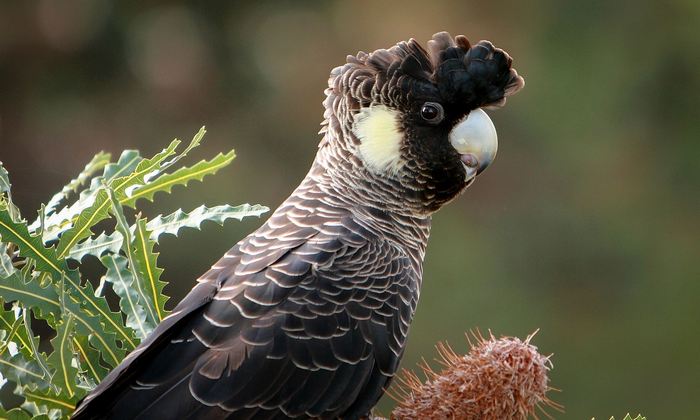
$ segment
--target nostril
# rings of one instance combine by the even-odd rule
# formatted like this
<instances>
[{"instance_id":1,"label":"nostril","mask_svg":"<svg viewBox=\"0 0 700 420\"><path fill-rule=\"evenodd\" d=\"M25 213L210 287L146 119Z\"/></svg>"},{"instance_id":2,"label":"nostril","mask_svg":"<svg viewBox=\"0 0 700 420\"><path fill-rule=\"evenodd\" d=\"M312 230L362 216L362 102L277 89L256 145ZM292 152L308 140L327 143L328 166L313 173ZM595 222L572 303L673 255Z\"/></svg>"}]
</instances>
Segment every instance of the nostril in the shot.
<instances>
[{"instance_id":1,"label":"nostril","mask_svg":"<svg viewBox=\"0 0 700 420\"><path fill-rule=\"evenodd\" d=\"M467 166L471 168L476 168L479 164L478 160L476 156L470 153L462 155L461 156L461 161Z\"/></svg>"}]
</instances>

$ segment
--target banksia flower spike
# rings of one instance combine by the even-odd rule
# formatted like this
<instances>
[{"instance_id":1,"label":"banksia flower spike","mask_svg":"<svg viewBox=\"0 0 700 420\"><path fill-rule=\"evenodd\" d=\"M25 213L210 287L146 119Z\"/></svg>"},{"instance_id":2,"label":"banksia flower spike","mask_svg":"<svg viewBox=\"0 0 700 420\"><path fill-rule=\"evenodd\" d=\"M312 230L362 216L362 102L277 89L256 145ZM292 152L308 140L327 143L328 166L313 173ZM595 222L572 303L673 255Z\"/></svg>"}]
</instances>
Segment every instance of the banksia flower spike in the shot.
<instances>
[{"instance_id":1,"label":"banksia flower spike","mask_svg":"<svg viewBox=\"0 0 700 420\"><path fill-rule=\"evenodd\" d=\"M547 398L546 393L552 389L548 383L548 371L553 367L549 356L542 356L530 342L535 333L527 337L524 341L514 337L495 338L490 332L486 339L478 332L472 333L475 343L470 342L471 349L467 355L458 355L446 344L441 343L436 346L444 369L438 374L424 362L421 367L426 377L424 384L414 372L404 371L403 377L399 379L392 396L400 402L392 413L391 419L402 420L423 419L490 420L539 418L536 412L538 408L545 417L552 418L544 408L550 407L561 412L561 406Z\"/></svg>"}]
</instances>

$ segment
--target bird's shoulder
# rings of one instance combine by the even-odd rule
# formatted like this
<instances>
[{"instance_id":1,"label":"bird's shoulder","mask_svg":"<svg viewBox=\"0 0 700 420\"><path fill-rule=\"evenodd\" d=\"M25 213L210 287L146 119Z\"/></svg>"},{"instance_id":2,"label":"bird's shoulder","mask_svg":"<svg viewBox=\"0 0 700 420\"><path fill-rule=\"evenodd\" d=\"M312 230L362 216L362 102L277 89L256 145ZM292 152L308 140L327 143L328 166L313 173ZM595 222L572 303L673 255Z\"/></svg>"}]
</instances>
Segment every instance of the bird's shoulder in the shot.
<instances>
[{"instance_id":1,"label":"bird's shoulder","mask_svg":"<svg viewBox=\"0 0 700 420\"><path fill-rule=\"evenodd\" d=\"M369 223L355 212L345 208L329 206L312 200L306 200L283 205L258 229L235 245L200 278L199 282L206 282L216 285L218 290L215 299L229 299L245 291L251 296L258 287L270 288L279 287L288 289L294 286L333 282L338 284L361 277L382 282L382 278L401 273L409 277L417 277L421 273L410 250L385 232ZM258 303L270 305L276 303L271 301Z\"/></svg>"}]
</instances>

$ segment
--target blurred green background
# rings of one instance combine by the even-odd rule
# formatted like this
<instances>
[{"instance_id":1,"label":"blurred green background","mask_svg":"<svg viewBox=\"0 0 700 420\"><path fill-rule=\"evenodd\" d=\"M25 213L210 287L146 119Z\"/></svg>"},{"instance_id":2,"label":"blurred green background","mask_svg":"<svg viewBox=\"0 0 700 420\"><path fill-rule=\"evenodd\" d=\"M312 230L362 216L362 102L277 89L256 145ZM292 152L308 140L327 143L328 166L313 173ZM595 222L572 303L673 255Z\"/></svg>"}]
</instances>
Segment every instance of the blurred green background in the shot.
<instances>
[{"instance_id":1,"label":"blurred green background","mask_svg":"<svg viewBox=\"0 0 700 420\"><path fill-rule=\"evenodd\" d=\"M535 342L544 354L553 353L552 385L563 390L551 397L567 408L558 418L589 419L640 411L652 419L697 419L697 395L700 390L700 178L697 173L700 154L700 3L694 0L617 2L350 1L208 2L113 2L105 0L0 1L0 158L11 174L16 200L28 217L101 149L115 153L137 147L147 154L161 149L173 136L188 139L204 123L210 132L199 158L235 147L239 156L231 167L186 193L161 198L161 206L143 208L146 214L206 204L250 202L276 207L302 179L314 156L327 74L349 54L381 48L412 37L424 42L435 32L445 30L476 40L487 38L510 53L527 86L501 110L490 112L500 136L500 154L493 167L460 199L437 214L426 260L424 286L403 367L412 368L421 357L433 359L435 342L446 339L460 351L467 350L463 331L474 328L523 337L539 328ZM222 253L261 223L256 219L214 227L163 242L160 259L174 304ZM386 397L381 406L385 414L393 403Z\"/></svg>"}]
</instances>

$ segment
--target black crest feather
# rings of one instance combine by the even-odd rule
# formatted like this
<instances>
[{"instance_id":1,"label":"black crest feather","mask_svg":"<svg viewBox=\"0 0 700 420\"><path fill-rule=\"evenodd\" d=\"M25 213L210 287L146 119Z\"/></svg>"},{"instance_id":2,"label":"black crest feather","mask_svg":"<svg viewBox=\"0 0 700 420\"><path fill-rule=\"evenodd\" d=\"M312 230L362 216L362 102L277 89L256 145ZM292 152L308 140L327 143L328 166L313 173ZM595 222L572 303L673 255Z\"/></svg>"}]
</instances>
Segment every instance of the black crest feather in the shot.
<instances>
[{"instance_id":1,"label":"black crest feather","mask_svg":"<svg viewBox=\"0 0 700 420\"><path fill-rule=\"evenodd\" d=\"M346 65L339 69L340 81L361 104L365 105L371 101L384 98L391 100L401 100L386 90L398 85L403 90L412 89L414 94L420 94L420 90L431 90L437 88L441 97L447 102L460 105L469 109L486 106L504 106L507 97L515 93L524 86L524 80L511 65L513 60L504 50L494 47L490 41L480 41L473 46L464 35L460 35L453 39L446 31L435 34L428 42L426 51L415 39L404 42L400 42L391 48L377 50L371 53L360 52L355 56L349 56Z\"/></svg>"}]
</instances>

